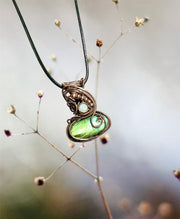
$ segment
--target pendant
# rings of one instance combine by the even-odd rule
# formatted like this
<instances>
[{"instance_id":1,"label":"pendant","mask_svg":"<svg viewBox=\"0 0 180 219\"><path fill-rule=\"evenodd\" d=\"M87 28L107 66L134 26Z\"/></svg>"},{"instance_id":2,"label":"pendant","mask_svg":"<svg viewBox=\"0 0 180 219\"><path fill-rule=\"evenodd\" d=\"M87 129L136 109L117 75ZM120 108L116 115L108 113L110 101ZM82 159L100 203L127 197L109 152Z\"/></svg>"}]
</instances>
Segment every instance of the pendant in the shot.
<instances>
[{"instance_id":1,"label":"pendant","mask_svg":"<svg viewBox=\"0 0 180 219\"><path fill-rule=\"evenodd\" d=\"M111 121L109 117L103 113L98 111L97 110L96 112L97 108L96 102L94 98L89 92L84 89L84 80L82 77L82 79L78 81L68 82L64 82L62 85L62 92L63 96L66 101L68 106L75 116L70 119L67 120L68 125L66 131L67 135L71 141L78 142L85 142L90 141L98 137L108 130L109 129L111 125Z\"/></svg>"}]
</instances>

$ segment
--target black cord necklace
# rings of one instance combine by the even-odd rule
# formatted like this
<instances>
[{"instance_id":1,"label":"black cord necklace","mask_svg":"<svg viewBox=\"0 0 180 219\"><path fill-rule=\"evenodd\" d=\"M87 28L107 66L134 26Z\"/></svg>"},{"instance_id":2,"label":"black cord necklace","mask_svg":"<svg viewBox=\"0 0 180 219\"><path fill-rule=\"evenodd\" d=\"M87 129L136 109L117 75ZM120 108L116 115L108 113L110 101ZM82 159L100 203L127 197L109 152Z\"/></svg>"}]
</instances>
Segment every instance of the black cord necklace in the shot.
<instances>
[{"instance_id":1,"label":"black cord necklace","mask_svg":"<svg viewBox=\"0 0 180 219\"><path fill-rule=\"evenodd\" d=\"M92 140L96 138L101 135L110 128L111 124L110 118L102 112L96 111L97 107L96 102L94 98L89 92L84 89L84 86L88 79L89 75L89 67L87 57L87 53L83 31L80 16L77 0L74 0L77 17L80 31L84 57L86 70L85 78L83 78L77 81L68 82L60 83L55 80L49 73L43 63L37 51L33 41L18 6L15 0L12 0L16 10L24 29L31 46L36 57L42 69L49 79L57 86L62 89L63 96L66 101L68 106L75 116L67 120L68 124L66 132L70 140L77 142L84 142Z\"/></svg>"}]
</instances>

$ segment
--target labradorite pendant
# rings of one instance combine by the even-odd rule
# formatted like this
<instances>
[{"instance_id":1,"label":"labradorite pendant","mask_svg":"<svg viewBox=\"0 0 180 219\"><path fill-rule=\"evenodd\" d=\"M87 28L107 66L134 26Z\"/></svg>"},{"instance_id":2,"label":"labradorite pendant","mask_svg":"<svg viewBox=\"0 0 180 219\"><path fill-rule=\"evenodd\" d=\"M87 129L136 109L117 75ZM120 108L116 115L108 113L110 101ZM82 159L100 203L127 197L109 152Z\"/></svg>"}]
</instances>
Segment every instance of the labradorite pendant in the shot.
<instances>
[{"instance_id":1,"label":"labradorite pendant","mask_svg":"<svg viewBox=\"0 0 180 219\"><path fill-rule=\"evenodd\" d=\"M97 137L106 131L110 126L110 121L107 116L100 112L96 112L92 119L93 124L94 124L99 127L93 127L91 123L91 116L86 118L80 119L77 121L72 122L67 128L67 132L68 136L70 139L74 139L74 141L87 141L95 139ZM103 118L103 122L98 121L98 117L99 113Z\"/></svg>"},{"instance_id":2,"label":"labradorite pendant","mask_svg":"<svg viewBox=\"0 0 180 219\"><path fill-rule=\"evenodd\" d=\"M70 140L77 142L84 142L92 140L96 138L102 134L110 128L111 124L111 122L108 116L101 112L97 111L96 110L97 106L94 98L89 92L84 89L84 79L80 79L82 80L64 83L63 84L62 93L70 109L75 115L75 116L68 120L67 132L67 136L68 136Z\"/></svg>"}]
</instances>

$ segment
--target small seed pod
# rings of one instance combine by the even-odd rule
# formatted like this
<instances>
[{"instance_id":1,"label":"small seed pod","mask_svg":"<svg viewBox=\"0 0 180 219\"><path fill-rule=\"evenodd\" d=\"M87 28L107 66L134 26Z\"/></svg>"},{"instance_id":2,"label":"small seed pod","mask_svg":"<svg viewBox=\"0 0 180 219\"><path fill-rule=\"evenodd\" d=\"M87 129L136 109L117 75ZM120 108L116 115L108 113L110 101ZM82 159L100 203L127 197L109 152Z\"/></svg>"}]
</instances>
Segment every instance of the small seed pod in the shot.
<instances>
[{"instance_id":1,"label":"small seed pod","mask_svg":"<svg viewBox=\"0 0 180 219\"><path fill-rule=\"evenodd\" d=\"M97 47L102 47L103 45L103 44L102 40L97 39L96 44Z\"/></svg>"},{"instance_id":2,"label":"small seed pod","mask_svg":"<svg viewBox=\"0 0 180 219\"><path fill-rule=\"evenodd\" d=\"M47 71L50 75L52 73L52 69L51 68L47 68Z\"/></svg>"},{"instance_id":3,"label":"small seed pod","mask_svg":"<svg viewBox=\"0 0 180 219\"><path fill-rule=\"evenodd\" d=\"M75 147L75 143L71 141L70 142L69 140L68 145L70 148L74 148Z\"/></svg>"},{"instance_id":4,"label":"small seed pod","mask_svg":"<svg viewBox=\"0 0 180 219\"><path fill-rule=\"evenodd\" d=\"M7 109L7 112L11 114L15 114L16 110L14 106L13 105L9 105L11 106Z\"/></svg>"},{"instance_id":5,"label":"small seed pod","mask_svg":"<svg viewBox=\"0 0 180 219\"><path fill-rule=\"evenodd\" d=\"M10 137L12 135L10 130L4 130L5 135L8 137Z\"/></svg>"},{"instance_id":6,"label":"small seed pod","mask_svg":"<svg viewBox=\"0 0 180 219\"><path fill-rule=\"evenodd\" d=\"M176 169L178 170L173 170L173 173L176 178L180 180L180 168Z\"/></svg>"},{"instance_id":7,"label":"small seed pod","mask_svg":"<svg viewBox=\"0 0 180 219\"><path fill-rule=\"evenodd\" d=\"M56 26L60 27L61 25L61 21L57 19L56 18L54 22Z\"/></svg>"},{"instance_id":8,"label":"small seed pod","mask_svg":"<svg viewBox=\"0 0 180 219\"><path fill-rule=\"evenodd\" d=\"M122 199L119 203L119 206L122 211L129 211L131 207L130 201L127 199L126 198Z\"/></svg>"},{"instance_id":9,"label":"small seed pod","mask_svg":"<svg viewBox=\"0 0 180 219\"><path fill-rule=\"evenodd\" d=\"M135 20L135 26L137 27L141 26L145 23L149 21L149 18L145 17L144 18L140 18L136 17Z\"/></svg>"},{"instance_id":10,"label":"small seed pod","mask_svg":"<svg viewBox=\"0 0 180 219\"><path fill-rule=\"evenodd\" d=\"M138 207L138 210L140 214L146 216L144 215L149 215L152 211L152 207L150 203L148 202L143 201L143 202L140 203Z\"/></svg>"},{"instance_id":11,"label":"small seed pod","mask_svg":"<svg viewBox=\"0 0 180 219\"><path fill-rule=\"evenodd\" d=\"M92 59L89 55L88 57L88 62L89 64L92 60Z\"/></svg>"},{"instance_id":12,"label":"small seed pod","mask_svg":"<svg viewBox=\"0 0 180 219\"><path fill-rule=\"evenodd\" d=\"M109 134L106 134L100 137L101 144L102 143L103 144L107 144L110 137Z\"/></svg>"},{"instance_id":13,"label":"small seed pod","mask_svg":"<svg viewBox=\"0 0 180 219\"><path fill-rule=\"evenodd\" d=\"M118 4L118 0L112 0L112 2L115 2L113 3Z\"/></svg>"},{"instance_id":14,"label":"small seed pod","mask_svg":"<svg viewBox=\"0 0 180 219\"><path fill-rule=\"evenodd\" d=\"M164 217L162 218L167 217L168 217L172 214L173 210L172 204L164 202L160 204L158 208L158 215L159 213L160 217Z\"/></svg>"},{"instance_id":15,"label":"small seed pod","mask_svg":"<svg viewBox=\"0 0 180 219\"><path fill-rule=\"evenodd\" d=\"M39 98L42 98L44 94L45 93L41 90L39 90L37 94Z\"/></svg>"},{"instance_id":16,"label":"small seed pod","mask_svg":"<svg viewBox=\"0 0 180 219\"><path fill-rule=\"evenodd\" d=\"M57 59L55 54L52 54L51 56L51 60L56 61Z\"/></svg>"},{"instance_id":17,"label":"small seed pod","mask_svg":"<svg viewBox=\"0 0 180 219\"><path fill-rule=\"evenodd\" d=\"M38 186L40 186L44 185L45 182L45 178L43 177L37 177L34 179L34 183Z\"/></svg>"}]
</instances>

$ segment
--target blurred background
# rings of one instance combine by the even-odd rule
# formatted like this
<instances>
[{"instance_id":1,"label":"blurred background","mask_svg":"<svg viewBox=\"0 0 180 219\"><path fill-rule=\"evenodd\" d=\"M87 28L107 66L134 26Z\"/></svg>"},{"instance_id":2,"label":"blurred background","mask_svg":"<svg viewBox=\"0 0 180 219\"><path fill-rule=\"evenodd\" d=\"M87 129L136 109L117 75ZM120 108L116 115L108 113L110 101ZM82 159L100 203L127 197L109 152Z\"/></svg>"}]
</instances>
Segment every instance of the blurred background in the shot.
<instances>
[{"instance_id":1,"label":"blurred background","mask_svg":"<svg viewBox=\"0 0 180 219\"><path fill-rule=\"evenodd\" d=\"M100 175L104 178L103 187L114 218L180 218L180 182L174 177L172 170L180 167L180 136L179 132L180 122L180 47L179 0L170 1L166 0L121 0L119 6L121 15L124 19L124 30L131 28L131 32L123 36L108 54L104 58L101 64L97 103L99 110L109 115L112 121L112 126L108 133L110 137L108 144L103 145L99 142ZM67 123L67 119L71 118L72 114L67 107L60 90L49 81L41 69L31 49L11 0L0 0L0 68L1 73L0 90L0 218L5 219L53 218L74 219L105 219L106 216L96 184L89 176L70 163L66 164L48 183L41 187L37 187L32 180L37 176L47 176L64 160L59 154L37 136L33 135L23 136L12 136L8 138L4 134L4 129L9 129L13 134L29 131L22 123L5 111L12 103L16 108L17 114L31 125L36 127L36 114L38 103L37 90L44 90L44 96L42 100L40 116L40 132L65 152L70 155L74 149L69 148L65 130ZM61 19L62 28L80 42L79 30L73 0L33 0L29 1L23 0L18 3L37 48L46 66L51 69L53 76L60 82L75 80L83 76L85 71L82 52L77 45L72 43L54 24L54 19ZM102 54L120 33L120 20L114 3L110 0L79 0L79 4L88 52L97 57L99 52L95 42L98 38L103 41ZM94 143L90 142L73 158L95 174L95 164ZM96 63L92 60L90 64L90 77L85 89L94 94L95 90ZM149 17L149 22L140 28L134 28L135 17ZM53 62L50 57L56 53L57 61ZM74 147L78 148L79 144Z\"/></svg>"}]
</instances>

